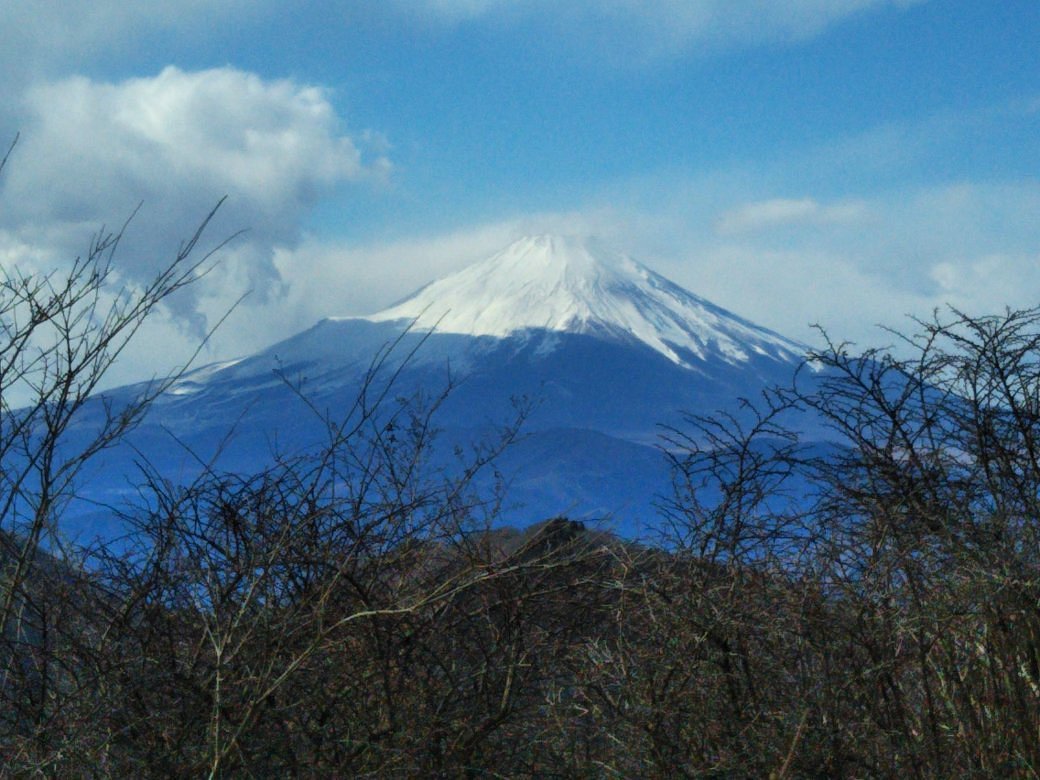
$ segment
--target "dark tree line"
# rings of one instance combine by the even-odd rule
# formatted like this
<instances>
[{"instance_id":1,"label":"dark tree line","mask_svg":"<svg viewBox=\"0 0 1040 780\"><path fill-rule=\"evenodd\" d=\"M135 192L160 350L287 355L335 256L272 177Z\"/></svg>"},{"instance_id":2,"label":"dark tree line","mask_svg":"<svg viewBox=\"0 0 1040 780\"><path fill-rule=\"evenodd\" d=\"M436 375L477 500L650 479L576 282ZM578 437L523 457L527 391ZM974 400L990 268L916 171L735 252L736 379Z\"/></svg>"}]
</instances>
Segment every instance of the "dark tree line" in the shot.
<instances>
[{"instance_id":1,"label":"dark tree line","mask_svg":"<svg viewBox=\"0 0 1040 780\"><path fill-rule=\"evenodd\" d=\"M1035 777L1040 765L1040 309L974 317L955 312L924 322L894 350L858 351L827 341L793 381L730 417L692 416L664 439L674 470L674 493L661 501L661 538L639 543L559 518L519 531L494 527L494 497L474 495L472 480L516 434L511 424L448 475L427 461L438 401L397 400L389 352L379 355L354 403L328 424L328 441L308 457L278 461L253 476L206 471L184 486L142 467L139 502L122 516L125 538L83 549L62 543L61 516L84 464L134 426L163 382L128 408L109 408L93 442L72 452L63 444L70 423L144 318L195 276L195 236L151 285L112 297L106 287L116 236L101 236L69 273L40 277L6 270L0 284L0 775L14 777ZM827 426L830 444L805 443L797 435L802 418Z\"/></svg>"}]
</instances>

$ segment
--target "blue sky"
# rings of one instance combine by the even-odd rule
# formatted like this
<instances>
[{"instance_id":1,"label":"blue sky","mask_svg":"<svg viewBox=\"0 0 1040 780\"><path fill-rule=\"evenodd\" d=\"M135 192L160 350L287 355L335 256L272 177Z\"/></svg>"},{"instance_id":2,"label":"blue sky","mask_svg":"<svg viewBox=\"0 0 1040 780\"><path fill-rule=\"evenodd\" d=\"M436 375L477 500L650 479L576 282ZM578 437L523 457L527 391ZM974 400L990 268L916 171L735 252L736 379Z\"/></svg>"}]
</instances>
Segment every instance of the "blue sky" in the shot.
<instances>
[{"instance_id":1,"label":"blue sky","mask_svg":"<svg viewBox=\"0 0 1040 780\"><path fill-rule=\"evenodd\" d=\"M248 352L327 315L373 312L428 280L492 252L525 232L595 233L705 297L796 338L812 339L811 322L864 345L888 338L875 325L899 326L948 302L975 312L1040 303L1040 4L1032 0L656 0L399 0L292 3L196 0L173 3L74 1L0 4L0 21L8 38L0 58L0 134L22 138L0 185L0 262L40 269L57 266L82 250L99 224L117 224L142 200L119 263L126 284L146 280L218 196L230 195L212 237L248 228L205 281L154 322L119 377L163 370L162 361L188 353L200 333L246 290L251 292L213 339L205 358Z\"/></svg>"}]
</instances>

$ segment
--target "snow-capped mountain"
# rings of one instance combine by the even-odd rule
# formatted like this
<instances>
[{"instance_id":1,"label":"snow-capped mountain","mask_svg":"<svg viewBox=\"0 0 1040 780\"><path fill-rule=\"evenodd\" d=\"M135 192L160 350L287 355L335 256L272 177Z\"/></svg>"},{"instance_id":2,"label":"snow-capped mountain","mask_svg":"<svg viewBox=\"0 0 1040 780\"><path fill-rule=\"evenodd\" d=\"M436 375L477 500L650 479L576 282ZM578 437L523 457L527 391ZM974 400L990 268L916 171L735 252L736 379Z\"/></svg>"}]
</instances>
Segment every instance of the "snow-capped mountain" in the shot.
<instances>
[{"instance_id":1,"label":"snow-capped mountain","mask_svg":"<svg viewBox=\"0 0 1040 780\"><path fill-rule=\"evenodd\" d=\"M401 303L367 318L373 322L400 320L414 322L417 327L472 336L508 337L526 328L636 339L678 364L688 367L715 354L730 362L745 362L751 354L766 355L790 362L805 352L802 346L740 318L687 291L625 255L587 240L551 235L522 238L495 255L429 285Z\"/></svg>"},{"instance_id":2,"label":"snow-capped mountain","mask_svg":"<svg viewBox=\"0 0 1040 780\"><path fill-rule=\"evenodd\" d=\"M523 238L495 255L429 285L402 302L370 316L329 318L252 356L190 371L156 401L147 419L123 447L108 455L93 488L104 493L126 488L133 461L146 458L176 482L215 458L218 468L248 472L262 470L273 457L316 447L327 433L326 421L349 409L376 357L395 344L382 375L394 378L393 396L434 395L450 384L455 387L440 408L436 422L449 451L513 419L515 398L526 399L532 408L524 427L527 436L504 455L498 469L512 488L502 522L525 523L560 514L614 518L623 529L652 520L654 496L668 487L666 460L658 446L660 425L682 425L682 412L704 413L736 408L739 397L756 397L765 387L788 382L805 348L692 294L625 255L587 241L553 236ZM133 386L109 394L116 400L141 391Z\"/></svg>"}]
</instances>

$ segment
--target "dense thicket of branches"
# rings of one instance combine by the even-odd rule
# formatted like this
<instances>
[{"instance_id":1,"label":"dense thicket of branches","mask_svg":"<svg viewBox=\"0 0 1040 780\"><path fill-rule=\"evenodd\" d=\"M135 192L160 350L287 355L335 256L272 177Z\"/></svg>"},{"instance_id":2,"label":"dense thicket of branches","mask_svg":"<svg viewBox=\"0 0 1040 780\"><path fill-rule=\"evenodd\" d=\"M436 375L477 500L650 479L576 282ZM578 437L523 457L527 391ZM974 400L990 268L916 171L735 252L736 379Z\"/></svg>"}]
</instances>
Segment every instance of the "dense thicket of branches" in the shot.
<instances>
[{"instance_id":1,"label":"dense thicket of branches","mask_svg":"<svg viewBox=\"0 0 1040 780\"><path fill-rule=\"evenodd\" d=\"M359 396L329 426L329 441L315 453L246 477L206 470L190 485L174 485L144 468L140 503L122 518L127 537L92 549L65 548L56 529L83 463L134 425L151 399L108 412L94 442L71 453L63 444L68 424L142 318L193 277L190 242L153 286L110 299L104 290L110 239L104 239L64 278L8 274L0 280L0 385L0 776L226 777L315 776L482 777L1035 777L1040 763L1040 310L929 321L898 350L854 355L841 344L828 344L794 381L737 417L692 417L666 437L676 491L662 503L662 538L640 545L560 518L521 532L491 529L494 505L471 494L471 480L515 433L512 425L450 476L427 462L435 407L395 400L388 355L379 355ZM827 446L803 444L792 430L801 415L824 421L832 433ZM28 402L6 403L14 386Z\"/></svg>"}]
</instances>

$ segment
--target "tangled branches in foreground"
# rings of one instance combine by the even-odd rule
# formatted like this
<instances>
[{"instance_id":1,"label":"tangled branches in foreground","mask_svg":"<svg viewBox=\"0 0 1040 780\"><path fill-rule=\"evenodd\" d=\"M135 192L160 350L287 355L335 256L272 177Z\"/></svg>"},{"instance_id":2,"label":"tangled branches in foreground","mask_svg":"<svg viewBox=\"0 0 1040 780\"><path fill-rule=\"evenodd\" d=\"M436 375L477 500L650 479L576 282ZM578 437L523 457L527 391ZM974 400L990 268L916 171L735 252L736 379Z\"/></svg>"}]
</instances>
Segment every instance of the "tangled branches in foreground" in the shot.
<instances>
[{"instance_id":1,"label":"tangled branches in foreground","mask_svg":"<svg viewBox=\"0 0 1040 780\"><path fill-rule=\"evenodd\" d=\"M140 505L124 517L125 539L86 550L62 546L57 526L83 464L134 426L151 398L105 413L95 440L78 449L65 446L67 426L143 317L194 276L189 244L155 285L128 297L103 294L109 237L65 278L0 278L0 381L6 382L0 423L0 775L72 777L1036 777L1040 763L1040 310L929 321L899 351L851 355L842 344L828 344L789 388L730 418L694 417L667 435L676 491L662 506L663 538L644 546L560 518L522 531L489 530L487 504L472 496L472 479L512 437L513 426L453 477L428 466L431 409L390 402L376 366L354 404L330 429L325 449L248 477L206 471L186 487L145 471ZM800 418L829 431L826 445L799 440ZM31 399L15 408L7 403L12 381Z\"/></svg>"}]
</instances>

